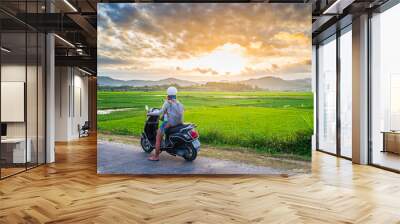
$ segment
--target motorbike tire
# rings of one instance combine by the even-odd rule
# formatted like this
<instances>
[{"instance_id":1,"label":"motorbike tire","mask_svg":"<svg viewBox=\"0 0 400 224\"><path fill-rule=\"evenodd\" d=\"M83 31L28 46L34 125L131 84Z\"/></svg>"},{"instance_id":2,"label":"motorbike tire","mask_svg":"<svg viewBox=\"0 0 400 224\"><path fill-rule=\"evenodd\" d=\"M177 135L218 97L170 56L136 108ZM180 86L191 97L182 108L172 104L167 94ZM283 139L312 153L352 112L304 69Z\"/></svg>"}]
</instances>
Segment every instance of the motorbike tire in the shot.
<instances>
[{"instance_id":1,"label":"motorbike tire","mask_svg":"<svg viewBox=\"0 0 400 224\"><path fill-rule=\"evenodd\" d=\"M141 142L141 146L144 152L145 151L146 153L150 153L152 152L154 148L151 146L146 138L142 136L141 139L140 144Z\"/></svg>"},{"instance_id":2,"label":"motorbike tire","mask_svg":"<svg viewBox=\"0 0 400 224\"><path fill-rule=\"evenodd\" d=\"M189 144L186 144L186 147L188 151L189 152L182 157L187 161L190 162L195 160L197 156L197 151L190 142Z\"/></svg>"}]
</instances>

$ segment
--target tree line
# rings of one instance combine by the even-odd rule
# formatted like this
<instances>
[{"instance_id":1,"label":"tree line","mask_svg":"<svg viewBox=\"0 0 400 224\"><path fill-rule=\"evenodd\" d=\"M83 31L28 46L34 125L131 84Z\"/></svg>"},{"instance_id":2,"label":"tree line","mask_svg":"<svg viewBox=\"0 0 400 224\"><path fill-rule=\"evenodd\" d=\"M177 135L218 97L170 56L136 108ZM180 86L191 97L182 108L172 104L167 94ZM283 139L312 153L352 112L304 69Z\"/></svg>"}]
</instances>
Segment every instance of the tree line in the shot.
<instances>
[{"instance_id":1,"label":"tree line","mask_svg":"<svg viewBox=\"0 0 400 224\"><path fill-rule=\"evenodd\" d=\"M255 86L253 86L241 83L236 83L214 82L208 82L205 84L201 84L189 86L181 86L177 84L160 85L152 86L137 86L139 87L131 86L98 86L98 91L113 91L117 92L132 91L141 91L145 92L156 91L163 91L170 86L174 86L183 91L230 91L234 92L247 91L258 91L263 90Z\"/></svg>"}]
</instances>

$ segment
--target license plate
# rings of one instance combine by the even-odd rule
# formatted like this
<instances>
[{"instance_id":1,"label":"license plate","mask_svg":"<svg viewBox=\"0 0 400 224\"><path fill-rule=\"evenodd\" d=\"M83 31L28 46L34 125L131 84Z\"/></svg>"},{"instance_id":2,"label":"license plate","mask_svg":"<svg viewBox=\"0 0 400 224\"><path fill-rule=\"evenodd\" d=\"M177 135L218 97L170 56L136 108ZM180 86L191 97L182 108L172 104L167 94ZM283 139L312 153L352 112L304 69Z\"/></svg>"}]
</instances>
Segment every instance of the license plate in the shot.
<instances>
[{"instance_id":1,"label":"license plate","mask_svg":"<svg viewBox=\"0 0 400 224\"><path fill-rule=\"evenodd\" d=\"M200 146L200 141L197 139L192 142L193 147L199 150Z\"/></svg>"}]
</instances>

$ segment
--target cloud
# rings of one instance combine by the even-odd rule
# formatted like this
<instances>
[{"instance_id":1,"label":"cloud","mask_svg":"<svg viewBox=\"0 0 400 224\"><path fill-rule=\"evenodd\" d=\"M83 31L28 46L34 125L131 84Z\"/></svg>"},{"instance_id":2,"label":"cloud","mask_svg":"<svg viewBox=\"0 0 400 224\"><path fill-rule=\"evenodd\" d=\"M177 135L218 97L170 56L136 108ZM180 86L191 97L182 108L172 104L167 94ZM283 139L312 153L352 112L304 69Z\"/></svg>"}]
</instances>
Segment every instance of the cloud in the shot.
<instances>
[{"instance_id":1,"label":"cloud","mask_svg":"<svg viewBox=\"0 0 400 224\"><path fill-rule=\"evenodd\" d=\"M102 55L97 58L98 59L98 63L104 65L108 65L112 64L117 65L129 63L126 60L117 58L113 58Z\"/></svg>"},{"instance_id":2,"label":"cloud","mask_svg":"<svg viewBox=\"0 0 400 224\"><path fill-rule=\"evenodd\" d=\"M191 3L126 3L99 3L98 30L98 47L99 57L103 56L111 58L116 61L100 59L99 63L117 64L117 60L125 60L138 66L144 64L153 69L166 69L166 61L170 61L172 70L178 71L183 67L173 63L180 60L189 60L211 52L227 43L232 43L244 48L244 55L259 66L263 64L264 68L252 68L258 71L271 71L278 68L272 68L271 64L282 68L288 63L286 59L291 57L296 61L305 60L311 57L311 7L306 4L275 4L253 3L228 3L224 4L218 3L201 4ZM204 73L204 68L200 68L203 72L193 69L193 71L202 74L214 74L209 71ZM287 71L297 71L294 67Z\"/></svg>"},{"instance_id":3,"label":"cloud","mask_svg":"<svg viewBox=\"0 0 400 224\"><path fill-rule=\"evenodd\" d=\"M114 24L127 24L132 20L130 19L135 18L136 14L138 13L137 9L134 5L130 4L116 4L110 3L112 4L107 4L104 11Z\"/></svg>"},{"instance_id":4,"label":"cloud","mask_svg":"<svg viewBox=\"0 0 400 224\"><path fill-rule=\"evenodd\" d=\"M310 39L308 35L304 33L296 33L284 31L281 32L277 33L272 37L272 41L275 42L280 43L284 45L295 45L306 46L310 44Z\"/></svg>"},{"instance_id":5,"label":"cloud","mask_svg":"<svg viewBox=\"0 0 400 224\"><path fill-rule=\"evenodd\" d=\"M246 67L244 71L243 72L243 76L250 77L256 77L269 75L270 76L284 76L286 77L291 75L289 74L310 74L311 72L311 60L309 59L305 59L307 60L302 60L297 62L293 62L281 63L280 65L274 64L269 65L271 66L267 66L259 68Z\"/></svg>"},{"instance_id":6,"label":"cloud","mask_svg":"<svg viewBox=\"0 0 400 224\"><path fill-rule=\"evenodd\" d=\"M208 69L197 68L193 70L201 73L204 74L208 73L213 75L217 75L220 74L216 71L212 69L208 68Z\"/></svg>"},{"instance_id":7,"label":"cloud","mask_svg":"<svg viewBox=\"0 0 400 224\"><path fill-rule=\"evenodd\" d=\"M283 74L286 73L310 73L311 71L311 60L309 59L294 63L290 63L283 66L279 69L279 73Z\"/></svg>"}]
</instances>

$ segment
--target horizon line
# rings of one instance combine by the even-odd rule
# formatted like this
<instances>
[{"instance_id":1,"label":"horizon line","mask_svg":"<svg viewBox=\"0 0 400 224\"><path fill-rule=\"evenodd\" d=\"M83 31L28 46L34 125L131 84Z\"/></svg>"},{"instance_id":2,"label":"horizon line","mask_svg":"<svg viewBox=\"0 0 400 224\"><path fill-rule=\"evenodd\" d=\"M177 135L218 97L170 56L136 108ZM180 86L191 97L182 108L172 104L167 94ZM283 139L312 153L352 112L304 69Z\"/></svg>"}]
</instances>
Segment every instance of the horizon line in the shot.
<instances>
[{"instance_id":1,"label":"horizon line","mask_svg":"<svg viewBox=\"0 0 400 224\"><path fill-rule=\"evenodd\" d=\"M252 78L240 80L233 81L229 80L209 81L192 81L185 79L176 78L170 77L154 80L146 79L126 79L128 80L117 78L111 77L108 75L103 75L99 74L98 77L107 77L115 80L124 81L155 81L153 82L161 81L169 79L173 79L183 81L191 82L195 83L208 82L236 82L252 80L256 79L267 78L267 77L276 78L287 81L297 80L312 79L312 77L303 78L287 79L280 77L269 75L263 76L256 78Z\"/></svg>"}]
</instances>

